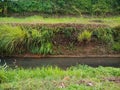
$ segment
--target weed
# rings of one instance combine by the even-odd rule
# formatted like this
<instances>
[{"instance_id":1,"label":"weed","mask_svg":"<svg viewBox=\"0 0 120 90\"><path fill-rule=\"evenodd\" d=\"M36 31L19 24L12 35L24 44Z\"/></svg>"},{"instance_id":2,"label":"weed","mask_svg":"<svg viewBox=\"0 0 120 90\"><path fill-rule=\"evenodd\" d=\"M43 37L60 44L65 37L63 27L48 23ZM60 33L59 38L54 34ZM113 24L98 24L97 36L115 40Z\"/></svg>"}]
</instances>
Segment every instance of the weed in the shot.
<instances>
[{"instance_id":1,"label":"weed","mask_svg":"<svg viewBox=\"0 0 120 90\"><path fill-rule=\"evenodd\" d=\"M120 52L120 42L117 42L113 44L112 49L115 51Z\"/></svg>"},{"instance_id":2,"label":"weed","mask_svg":"<svg viewBox=\"0 0 120 90\"><path fill-rule=\"evenodd\" d=\"M112 44L114 41L113 37L113 33L112 29L108 28L99 28L97 29L93 32L93 36L94 34L97 38L99 42L100 41L102 43L108 44Z\"/></svg>"},{"instance_id":3,"label":"weed","mask_svg":"<svg viewBox=\"0 0 120 90\"><path fill-rule=\"evenodd\" d=\"M4 54L12 54L16 53L16 54L25 52L29 51L36 54L51 54L52 52L52 40L51 40L53 35L52 31L44 29L40 30L40 31L35 29L31 29L27 30L24 28L22 28L17 26L11 27L13 26L2 25L4 26L0 26L0 32L1 30L0 35L0 52Z\"/></svg>"},{"instance_id":4,"label":"weed","mask_svg":"<svg viewBox=\"0 0 120 90\"><path fill-rule=\"evenodd\" d=\"M113 32L114 40L118 42L120 42L120 25L118 26L117 26L113 28Z\"/></svg>"},{"instance_id":5,"label":"weed","mask_svg":"<svg viewBox=\"0 0 120 90\"><path fill-rule=\"evenodd\" d=\"M27 48L28 50L35 47L40 45L42 35L41 34L38 30L32 29L28 31L26 44L27 46Z\"/></svg>"},{"instance_id":6,"label":"weed","mask_svg":"<svg viewBox=\"0 0 120 90\"><path fill-rule=\"evenodd\" d=\"M23 30L19 27L15 27L4 25L5 26L0 26L0 51L3 52L10 54L15 52L16 51L21 51L23 47L21 46L24 46L26 39L25 41L26 35L27 35L25 30Z\"/></svg>"},{"instance_id":7,"label":"weed","mask_svg":"<svg viewBox=\"0 0 120 90\"><path fill-rule=\"evenodd\" d=\"M71 38L74 30L75 29L71 27L67 27L63 30L62 31L67 38Z\"/></svg>"},{"instance_id":8,"label":"weed","mask_svg":"<svg viewBox=\"0 0 120 90\"><path fill-rule=\"evenodd\" d=\"M52 54L52 44L50 43L46 43L42 45L40 49L42 55L43 54Z\"/></svg>"},{"instance_id":9,"label":"weed","mask_svg":"<svg viewBox=\"0 0 120 90\"><path fill-rule=\"evenodd\" d=\"M66 69L68 70L63 70L57 67L45 67L29 69L20 69L18 68L14 69L10 69L10 68L6 70L4 69L0 69L0 77L3 77L1 78L0 78L2 81L0 84L0 88L4 89L12 89L16 88L18 90L38 90L36 89L45 90L57 90L61 89L66 90L77 90L75 89L82 90L96 90L94 89L100 90L104 90L102 89L109 90L119 90L120 88L118 83L116 83L104 80L104 78L113 77L119 77L120 75L120 68L106 67L101 67L93 68L85 65L85 66L78 65L78 66L73 67ZM87 85L90 83L94 83L93 86ZM84 82L79 82L82 81ZM62 87L63 86L65 87Z\"/></svg>"},{"instance_id":10,"label":"weed","mask_svg":"<svg viewBox=\"0 0 120 90\"><path fill-rule=\"evenodd\" d=\"M30 35L28 39L28 43L31 43L29 44L30 46L29 51L33 53L34 54L52 54L52 45L51 40L53 35L52 31L48 30L44 28L43 27L40 31L36 30L31 30L29 31L29 35Z\"/></svg>"},{"instance_id":11,"label":"weed","mask_svg":"<svg viewBox=\"0 0 120 90\"><path fill-rule=\"evenodd\" d=\"M86 30L82 31L84 32L78 34L78 41L83 42L89 42L91 40L92 32L90 32Z\"/></svg>"}]
</instances>

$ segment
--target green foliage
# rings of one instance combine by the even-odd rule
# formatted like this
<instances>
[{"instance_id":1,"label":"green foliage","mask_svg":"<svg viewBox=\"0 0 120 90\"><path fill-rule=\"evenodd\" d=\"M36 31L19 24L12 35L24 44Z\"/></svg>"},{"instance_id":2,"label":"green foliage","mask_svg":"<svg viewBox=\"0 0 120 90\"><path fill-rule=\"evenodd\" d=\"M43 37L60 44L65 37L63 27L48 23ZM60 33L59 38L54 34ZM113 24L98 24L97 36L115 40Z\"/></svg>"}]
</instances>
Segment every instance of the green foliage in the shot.
<instances>
[{"instance_id":1,"label":"green foliage","mask_svg":"<svg viewBox=\"0 0 120 90\"><path fill-rule=\"evenodd\" d=\"M86 30L82 31L84 32L78 34L78 41L82 42L85 41L90 41L91 40L92 32L90 32Z\"/></svg>"},{"instance_id":2,"label":"green foliage","mask_svg":"<svg viewBox=\"0 0 120 90\"><path fill-rule=\"evenodd\" d=\"M114 41L113 37L113 33L112 29L108 28L99 28L93 32L93 36L94 35L97 37L98 41L99 41L105 44L112 44Z\"/></svg>"},{"instance_id":3,"label":"green foliage","mask_svg":"<svg viewBox=\"0 0 120 90\"><path fill-rule=\"evenodd\" d=\"M21 53L29 51L36 54L51 54L52 52L52 48L51 39L53 38L51 38L53 34L52 35L52 31L43 29L39 31L34 29L27 30L23 28L23 29L19 27L15 26L14 27L12 26L2 25L4 26L0 26L0 32L1 30L0 35L0 53L12 54L14 53L18 54L16 53Z\"/></svg>"},{"instance_id":4,"label":"green foliage","mask_svg":"<svg viewBox=\"0 0 120 90\"><path fill-rule=\"evenodd\" d=\"M62 31L67 38L71 38L72 34L73 34L74 28L70 27L67 27L63 30Z\"/></svg>"},{"instance_id":5,"label":"green foliage","mask_svg":"<svg viewBox=\"0 0 120 90\"><path fill-rule=\"evenodd\" d=\"M8 3L8 11L11 12L16 12L20 13L29 12L35 12L51 14L71 14L80 15L81 13L94 14L98 15L110 13L119 14L120 12L120 1L118 0L19 0L17 1L8 1L9 5Z\"/></svg>"},{"instance_id":6,"label":"green foliage","mask_svg":"<svg viewBox=\"0 0 120 90\"><path fill-rule=\"evenodd\" d=\"M79 66L72 67L65 70L61 69L57 67L46 67L27 69L20 69L18 68L14 69L10 69L8 68L7 70L3 69L0 69L0 77L3 76L7 79L6 80L1 78L3 82L0 83L0 89L3 90L8 90L10 89L15 90L13 89L22 90L37 90L39 87L39 90L77 90L75 89L80 90L104 90L102 89L109 90L119 90L120 88L118 83L110 82L108 78L114 77L119 79L120 73L120 68L106 67L98 67L94 68L87 66L83 65L85 66L77 65ZM90 86L89 84L90 83L94 86ZM64 84L64 87L62 88L59 87L63 86Z\"/></svg>"},{"instance_id":7,"label":"green foliage","mask_svg":"<svg viewBox=\"0 0 120 90\"><path fill-rule=\"evenodd\" d=\"M28 51L29 49L40 45L42 35L41 34L38 30L32 29L30 30L28 30L27 35L27 39L26 43L28 44L26 44L27 46Z\"/></svg>"},{"instance_id":8,"label":"green foliage","mask_svg":"<svg viewBox=\"0 0 120 90\"><path fill-rule=\"evenodd\" d=\"M21 51L21 50L24 45L26 40L25 41L26 35L27 35L25 30L23 30L19 27L15 27L4 25L5 26L0 26L0 52L4 52L10 54L17 51Z\"/></svg>"},{"instance_id":9,"label":"green foliage","mask_svg":"<svg viewBox=\"0 0 120 90\"><path fill-rule=\"evenodd\" d=\"M105 28L98 28L94 30L93 29L87 30L89 29L85 30L84 29L81 33L77 33L81 31L79 30L75 30L75 28L68 27L62 28L61 27L55 28L46 27L41 27L35 26L37 27L31 27L31 28L26 26L21 28L22 27L17 26L1 25L0 28L0 54L2 55L8 54L6 55L15 54L31 53L34 54L52 54L53 52L53 45L65 44L64 45L70 44L71 50L74 45L77 45L77 39L81 44L83 43L85 44L89 42L94 35L95 37L94 39L103 44L104 45L106 44L110 45L114 44L114 41L119 42L120 39L119 34L119 27L113 28L115 29ZM118 47L118 45L113 47ZM38 29L35 29L36 28Z\"/></svg>"},{"instance_id":10,"label":"green foliage","mask_svg":"<svg viewBox=\"0 0 120 90\"><path fill-rule=\"evenodd\" d=\"M0 73L0 83L2 83L6 81L7 81L7 80L6 76L2 73Z\"/></svg>"},{"instance_id":11,"label":"green foliage","mask_svg":"<svg viewBox=\"0 0 120 90\"><path fill-rule=\"evenodd\" d=\"M47 53L52 54L52 44L50 43L46 43L42 45L40 49L40 50L42 54L46 54Z\"/></svg>"},{"instance_id":12,"label":"green foliage","mask_svg":"<svg viewBox=\"0 0 120 90\"><path fill-rule=\"evenodd\" d=\"M120 25L115 27L114 26L113 32L114 40L118 42L120 42Z\"/></svg>"},{"instance_id":13,"label":"green foliage","mask_svg":"<svg viewBox=\"0 0 120 90\"><path fill-rule=\"evenodd\" d=\"M29 44L30 46L29 51L35 54L52 54L52 44L51 40L53 35L53 31L45 28L41 28L41 30L40 31L36 30L31 30L29 31L30 35L31 38L28 38L28 43L31 43Z\"/></svg>"},{"instance_id":14,"label":"green foliage","mask_svg":"<svg viewBox=\"0 0 120 90\"><path fill-rule=\"evenodd\" d=\"M107 5L108 4L103 1L103 3L101 2L96 3L98 4L93 5L92 10L93 10L93 14L98 15L102 15L108 12L109 12L109 10Z\"/></svg>"},{"instance_id":15,"label":"green foliage","mask_svg":"<svg viewBox=\"0 0 120 90\"><path fill-rule=\"evenodd\" d=\"M32 42L32 46L33 45L30 49L31 52L35 54L52 54L53 50L52 49L53 45L52 47L52 40L51 40L53 36L53 31L45 28L41 28L41 30L36 32L40 32L38 33L37 34L38 37L36 37L36 34L35 36L32 29L32 34L33 32L32 36L34 39L32 40L36 40ZM36 44L33 44L34 43Z\"/></svg>"},{"instance_id":16,"label":"green foliage","mask_svg":"<svg viewBox=\"0 0 120 90\"><path fill-rule=\"evenodd\" d=\"M0 84L6 82L8 80L6 76L4 75L6 74L1 71L5 71L8 67L6 63L5 64L1 66L0 64ZM0 62L1 64L1 60Z\"/></svg>"},{"instance_id":17,"label":"green foliage","mask_svg":"<svg viewBox=\"0 0 120 90\"><path fill-rule=\"evenodd\" d=\"M115 51L120 52L120 42L117 42L113 44L112 49Z\"/></svg>"}]
</instances>

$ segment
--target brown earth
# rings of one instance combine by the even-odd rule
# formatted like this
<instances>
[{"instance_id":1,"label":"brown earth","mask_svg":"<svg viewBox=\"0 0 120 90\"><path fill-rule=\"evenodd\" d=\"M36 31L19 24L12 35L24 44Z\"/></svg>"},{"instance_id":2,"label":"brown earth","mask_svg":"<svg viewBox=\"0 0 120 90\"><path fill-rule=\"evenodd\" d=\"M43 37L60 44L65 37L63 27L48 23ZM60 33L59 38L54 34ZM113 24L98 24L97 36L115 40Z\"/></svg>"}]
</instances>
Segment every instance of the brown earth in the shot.
<instances>
[{"instance_id":1,"label":"brown earth","mask_svg":"<svg viewBox=\"0 0 120 90\"><path fill-rule=\"evenodd\" d=\"M100 46L99 44L91 43L87 45L82 46L84 45L78 46L71 46L69 45L65 46L61 45L57 46L54 47L54 53L57 55L85 55L83 54L88 55L104 55L108 54L106 55L112 54L115 52L111 51L104 46Z\"/></svg>"},{"instance_id":2,"label":"brown earth","mask_svg":"<svg viewBox=\"0 0 120 90\"><path fill-rule=\"evenodd\" d=\"M108 81L118 83L120 83L120 77L108 77L110 78L105 78L104 81Z\"/></svg>"}]
</instances>

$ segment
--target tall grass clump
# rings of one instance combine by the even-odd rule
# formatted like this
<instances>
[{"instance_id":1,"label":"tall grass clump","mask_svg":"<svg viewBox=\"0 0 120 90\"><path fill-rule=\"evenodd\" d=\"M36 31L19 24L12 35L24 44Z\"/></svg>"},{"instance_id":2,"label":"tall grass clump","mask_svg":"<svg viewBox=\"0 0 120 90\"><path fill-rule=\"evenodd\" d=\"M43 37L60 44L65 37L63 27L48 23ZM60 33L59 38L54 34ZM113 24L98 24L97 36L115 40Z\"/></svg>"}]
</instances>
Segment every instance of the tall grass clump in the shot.
<instances>
[{"instance_id":1,"label":"tall grass clump","mask_svg":"<svg viewBox=\"0 0 120 90\"><path fill-rule=\"evenodd\" d=\"M120 25L117 26L112 29L114 29L113 34L113 35L115 41L120 43Z\"/></svg>"},{"instance_id":2,"label":"tall grass clump","mask_svg":"<svg viewBox=\"0 0 120 90\"><path fill-rule=\"evenodd\" d=\"M4 26L0 26L0 52L7 53L9 54L17 52L21 52L25 43L26 39L25 41L27 35L26 31L21 29L21 28L17 26L18 27L7 26L9 25L2 25Z\"/></svg>"},{"instance_id":3,"label":"tall grass clump","mask_svg":"<svg viewBox=\"0 0 120 90\"><path fill-rule=\"evenodd\" d=\"M92 32L85 30L83 32L78 34L78 41L83 42L89 42L91 40Z\"/></svg>"},{"instance_id":4,"label":"tall grass clump","mask_svg":"<svg viewBox=\"0 0 120 90\"><path fill-rule=\"evenodd\" d=\"M22 28L18 26L17 26L4 25L0 26L0 53L5 54L19 54L29 52L35 54L51 54L52 52L51 34L52 33L48 30L44 30L46 29L42 30L30 29L26 30L25 28Z\"/></svg>"},{"instance_id":5,"label":"tall grass clump","mask_svg":"<svg viewBox=\"0 0 120 90\"><path fill-rule=\"evenodd\" d=\"M98 28L92 33L95 34L93 35L97 37L98 41L104 44L113 44L114 43L113 34L113 30L109 28Z\"/></svg>"},{"instance_id":6,"label":"tall grass clump","mask_svg":"<svg viewBox=\"0 0 120 90\"><path fill-rule=\"evenodd\" d=\"M115 42L112 47L112 51L113 50L119 53L120 51L120 42Z\"/></svg>"},{"instance_id":7,"label":"tall grass clump","mask_svg":"<svg viewBox=\"0 0 120 90\"><path fill-rule=\"evenodd\" d=\"M30 45L30 49L29 47L30 52L34 53L35 54L51 54L52 52L52 41L51 43L52 34L51 36L52 33L50 32L53 32L45 29L43 30L39 30L41 31L36 30L32 30L28 33L31 33L29 34L31 39L28 40L28 43L31 43L27 45Z\"/></svg>"}]
</instances>

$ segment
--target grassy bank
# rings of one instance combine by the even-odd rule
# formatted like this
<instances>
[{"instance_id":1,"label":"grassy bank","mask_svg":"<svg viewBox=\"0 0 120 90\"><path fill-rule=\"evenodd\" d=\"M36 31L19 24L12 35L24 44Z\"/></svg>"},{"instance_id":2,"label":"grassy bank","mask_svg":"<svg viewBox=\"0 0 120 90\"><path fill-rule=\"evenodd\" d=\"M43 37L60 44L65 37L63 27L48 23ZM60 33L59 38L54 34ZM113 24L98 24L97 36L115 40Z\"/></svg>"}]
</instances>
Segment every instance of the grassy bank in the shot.
<instances>
[{"instance_id":1,"label":"grassy bank","mask_svg":"<svg viewBox=\"0 0 120 90\"><path fill-rule=\"evenodd\" d=\"M120 17L119 16L113 17L100 18L88 17L58 17L60 18L56 17L57 18L53 17L48 17L44 18L40 16L33 16L29 17L23 18L7 17L0 17L0 23L46 23L50 24L61 23L72 23L87 24L103 24L108 25L112 27L119 25L120 25Z\"/></svg>"},{"instance_id":2,"label":"grassy bank","mask_svg":"<svg viewBox=\"0 0 120 90\"><path fill-rule=\"evenodd\" d=\"M68 68L70 69L64 70L60 69L56 67L57 68L50 67L46 67L31 69L4 69L0 69L0 90L119 90L120 88L120 68L105 67L91 68L93 67L83 66L79 65L79 66Z\"/></svg>"},{"instance_id":3,"label":"grassy bank","mask_svg":"<svg viewBox=\"0 0 120 90\"><path fill-rule=\"evenodd\" d=\"M56 26L48 27L38 26L40 25L33 27L28 25L24 26L20 26L4 25L0 25L0 55L7 55L32 54L47 55L45 54L51 55L49 54L60 55L72 55L91 54L103 54L101 55L108 54L119 54L120 50L119 46L120 44L120 34L119 32L120 28L119 26L115 28L105 27L99 27L97 26L93 28L94 27L83 27L80 25L73 27L68 25L64 26Z\"/></svg>"}]
</instances>

